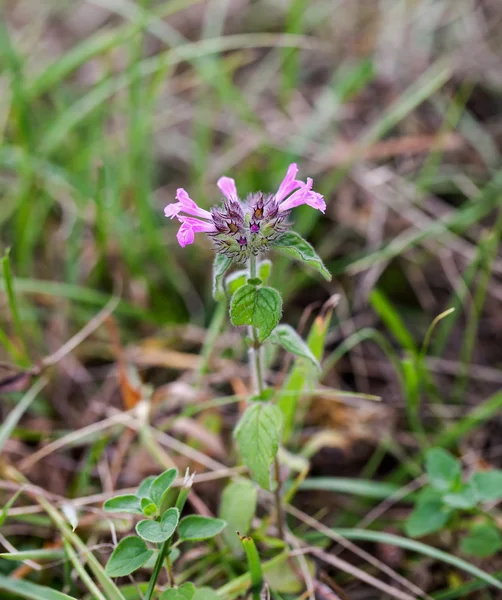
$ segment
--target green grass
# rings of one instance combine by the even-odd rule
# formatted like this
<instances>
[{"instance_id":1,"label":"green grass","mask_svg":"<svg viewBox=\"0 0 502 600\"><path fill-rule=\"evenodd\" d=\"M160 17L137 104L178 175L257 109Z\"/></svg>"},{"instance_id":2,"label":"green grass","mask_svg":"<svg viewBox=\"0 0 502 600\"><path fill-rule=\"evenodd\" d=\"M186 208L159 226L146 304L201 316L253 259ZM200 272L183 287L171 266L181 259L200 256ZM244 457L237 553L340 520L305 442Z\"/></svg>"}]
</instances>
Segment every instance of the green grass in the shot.
<instances>
[{"instance_id":1,"label":"green grass","mask_svg":"<svg viewBox=\"0 0 502 600\"><path fill-rule=\"evenodd\" d=\"M176 222L165 219L162 209L182 186L206 209L221 200L215 181L222 175L234 176L240 193L276 190L290 162L298 162L302 179L310 175L329 206L325 216L304 206L294 211L295 228L315 246L335 279L329 284L281 256L274 256L270 285L282 289L288 323L301 324L316 356L324 356L319 380L299 362L292 365L277 352L263 358L281 387L280 405L286 417L284 462L290 467L285 486L292 503L374 554L380 543L400 546L405 557L395 569L407 577L426 555L443 576L426 593L438 598L473 597L500 576L487 561L472 566L454 541L466 522L455 523L457 530L426 543L403 537L402 516L411 509L406 499L384 505L423 472L422 458L430 445L443 447L478 464L501 467L490 441L502 402L497 386L477 373L477 366L500 370L501 230L500 87L490 71L488 49L497 57L501 12L490 17L452 0L445 0L441 19L427 0L365 3L327 0L237 3L215 0L124 0L81 3L49 0L29 14L25 2L5 2L0 27L0 438L0 503L5 539L17 549L19 560L36 561L19 580L5 578L19 565L0 557L0 589L10 598L133 598L146 579L113 582L102 569L116 536L92 495L137 484L141 459L147 471L167 468L173 460L216 478L210 493L195 488L211 511L216 512L228 469L240 464L228 434L235 423L247 380L245 344L229 327L225 308L211 297L212 248L203 235L184 250L176 244ZM243 597L252 578L245 561L218 542L209 544L203 557L173 565L178 582L189 580L212 587L224 599ZM286 563L286 553L272 536L263 510L253 534L265 575ZM85 327L116 296L121 297L112 315L47 369L43 361ZM324 545L326 535L305 533L314 525L288 520L294 537ZM72 532L61 511L63 497L76 505L81 525ZM365 590L369 585L342 571L331 574L341 588ZM376 396L390 411L383 434L366 415L379 410ZM140 411L116 416L128 392L141 396ZM319 395L332 405L329 423L314 421ZM30 456L52 441L55 450L25 472ZM467 49L480 47L476 69L462 67ZM17 390L12 377L29 370L28 387ZM131 529L131 522L112 520L119 539ZM439 136L418 153L412 145L428 134ZM443 148L440 135L458 135L455 150ZM341 453L342 473L321 458ZM277 587L272 597L287 600L301 596ZM410 142L408 154L391 149L395 140ZM322 307L332 294L342 295L337 308ZM350 460L353 451L369 445L360 463ZM442 359L455 366L454 376L441 371ZM501 519L497 506L487 508L486 518ZM367 529L357 525L369 515L376 515ZM56 549L43 547L46 539L61 543ZM112 418L105 436L98 423ZM19 485L24 491L9 505ZM46 474L58 472L59 484Z\"/></svg>"}]
</instances>

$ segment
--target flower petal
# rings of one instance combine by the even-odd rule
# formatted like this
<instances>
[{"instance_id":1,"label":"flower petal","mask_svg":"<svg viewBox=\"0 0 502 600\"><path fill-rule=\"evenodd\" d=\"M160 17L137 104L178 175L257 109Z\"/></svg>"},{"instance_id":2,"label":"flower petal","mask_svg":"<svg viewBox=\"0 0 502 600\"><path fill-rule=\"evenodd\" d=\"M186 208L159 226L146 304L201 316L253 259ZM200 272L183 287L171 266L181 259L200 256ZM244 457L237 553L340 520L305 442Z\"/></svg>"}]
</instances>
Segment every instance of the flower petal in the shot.
<instances>
[{"instance_id":1,"label":"flower petal","mask_svg":"<svg viewBox=\"0 0 502 600\"><path fill-rule=\"evenodd\" d=\"M180 246L183 247L193 243L194 239L194 231L192 227L187 223L182 222L181 226L177 234L177 239Z\"/></svg>"},{"instance_id":2,"label":"flower petal","mask_svg":"<svg viewBox=\"0 0 502 600\"><path fill-rule=\"evenodd\" d=\"M291 193L302 185L304 183L295 179L298 172L298 168L295 162L289 165L286 176L281 183L277 192L275 195L277 202L281 202L283 200Z\"/></svg>"},{"instance_id":3,"label":"flower petal","mask_svg":"<svg viewBox=\"0 0 502 600\"><path fill-rule=\"evenodd\" d=\"M222 193L228 200L238 202L238 197L235 183L234 179L227 177L222 177L217 181L217 185Z\"/></svg>"},{"instance_id":4,"label":"flower petal","mask_svg":"<svg viewBox=\"0 0 502 600\"><path fill-rule=\"evenodd\" d=\"M307 178L307 183L302 183L300 189L295 192L288 198L279 205L279 212L281 213L303 204L307 204L312 207L324 213L327 208L322 195L316 192L312 191L313 180L311 178Z\"/></svg>"},{"instance_id":5,"label":"flower petal","mask_svg":"<svg viewBox=\"0 0 502 600\"><path fill-rule=\"evenodd\" d=\"M182 188L178 188L176 196L178 202L167 205L164 210L166 218L167 217L173 218L182 212L198 217L211 220L211 216L210 212L200 208L189 196L187 192Z\"/></svg>"}]
</instances>

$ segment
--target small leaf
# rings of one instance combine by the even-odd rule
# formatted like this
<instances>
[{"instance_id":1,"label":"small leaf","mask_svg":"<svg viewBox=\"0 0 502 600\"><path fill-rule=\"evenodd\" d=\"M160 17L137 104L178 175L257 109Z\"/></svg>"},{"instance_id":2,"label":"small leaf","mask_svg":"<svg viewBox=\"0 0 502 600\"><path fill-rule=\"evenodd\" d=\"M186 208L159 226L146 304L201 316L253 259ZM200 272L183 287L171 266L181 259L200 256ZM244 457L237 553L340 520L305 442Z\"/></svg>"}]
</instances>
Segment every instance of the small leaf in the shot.
<instances>
[{"instance_id":1,"label":"small leaf","mask_svg":"<svg viewBox=\"0 0 502 600\"><path fill-rule=\"evenodd\" d=\"M143 512L144 515L149 517L150 516L154 515L157 511L158 510L156 505L147 498L142 498L141 500L141 504Z\"/></svg>"},{"instance_id":2,"label":"small leaf","mask_svg":"<svg viewBox=\"0 0 502 600\"><path fill-rule=\"evenodd\" d=\"M243 325L249 325L257 328L259 341L262 342L268 338L279 322L282 312L282 301L280 295L275 289L268 287L257 288L247 283L236 291L231 300L230 313L232 324L236 326Z\"/></svg>"},{"instance_id":3,"label":"small leaf","mask_svg":"<svg viewBox=\"0 0 502 600\"><path fill-rule=\"evenodd\" d=\"M469 509L475 507L479 500L478 493L475 485L471 481L465 484L462 484L460 490L448 493L443 496L442 499L444 503L452 507L462 509Z\"/></svg>"},{"instance_id":4,"label":"small leaf","mask_svg":"<svg viewBox=\"0 0 502 600\"><path fill-rule=\"evenodd\" d=\"M440 448L433 448L426 453L426 469L429 480L432 486L437 489L443 491L450 491L460 482L461 474L461 464L450 453Z\"/></svg>"},{"instance_id":5,"label":"small leaf","mask_svg":"<svg viewBox=\"0 0 502 600\"><path fill-rule=\"evenodd\" d=\"M324 265L323 261L317 254L312 246L297 233L292 230L281 235L274 243L274 247L284 253L294 257L296 259L307 264L318 271L326 280L331 281L331 275Z\"/></svg>"},{"instance_id":6,"label":"small leaf","mask_svg":"<svg viewBox=\"0 0 502 600\"><path fill-rule=\"evenodd\" d=\"M221 519L197 515L191 515L182 519L179 524L178 533L180 540L187 541L198 541L210 538L220 533L226 526L226 522Z\"/></svg>"},{"instance_id":7,"label":"small leaf","mask_svg":"<svg viewBox=\"0 0 502 600\"><path fill-rule=\"evenodd\" d=\"M169 539L173 534L179 521L179 512L177 508L173 507L166 511L160 521L150 520L141 520L136 526L136 531L140 537L147 541L154 543L161 543Z\"/></svg>"},{"instance_id":8,"label":"small leaf","mask_svg":"<svg viewBox=\"0 0 502 600\"><path fill-rule=\"evenodd\" d=\"M312 362L313 365L320 369L319 363L307 344L291 326L284 324L282 324L277 326L274 333L278 343L282 345L288 352L307 359Z\"/></svg>"},{"instance_id":9,"label":"small leaf","mask_svg":"<svg viewBox=\"0 0 502 600\"><path fill-rule=\"evenodd\" d=\"M160 600L193 600L196 592L196 589L193 583L187 582L177 588L172 588L167 590L160 596Z\"/></svg>"},{"instance_id":10,"label":"small leaf","mask_svg":"<svg viewBox=\"0 0 502 600\"><path fill-rule=\"evenodd\" d=\"M123 512L133 514L139 514L143 515L143 512L140 498L134 495L120 495L122 496L117 496L108 500L104 504L104 510L108 512Z\"/></svg>"},{"instance_id":11,"label":"small leaf","mask_svg":"<svg viewBox=\"0 0 502 600\"><path fill-rule=\"evenodd\" d=\"M411 537L419 537L441 530L447 522L451 514L451 509L446 509L440 499L419 503L405 522L405 529L407 534Z\"/></svg>"},{"instance_id":12,"label":"small leaf","mask_svg":"<svg viewBox=\"0 0 502 600\"><path fill-rule=\"evenodd\" d=\"M245 412L235 430L234 434L240 451L253 479L264 489L270 489L270 468L278 451L282 428L282 413L276 405L260 403L254 403Z\"/></svg>"},{"instance_id":13,"label":"small leaf","mask_svg":"<svg viewBox=\"0 0 502 600\"><path fill-rule=\"evenodd\" d=\"M121 540L113 552L109 559L105 569L106 574L111 577L119 577L129 575L144 565L149 560L153 553L146 545L144 541L134 536L130 536Z\"/></svg>"},{"instance_id":14,"label":"small leaf","mask_svg":"<svg viewBox=\"0 0 502 600\"><path fill-rule=\"evenodd\" d=\"M228 269L232 263L232 259L224 255L220 254L216 254L213 264L213 298L218 301L225 300L225 292L222 283L222 279L225 273Z\"/></svg>"},{"instance_id":15,"label":"small leaf","mask_svg":"<svg viewBox=\"0 0 502 600\"><path fill-rule=\"evenodd\" d=\"M169 489L178 475L178 472L176 468L172 468L167 470L157 477L153 482L150 489L150 499L159 507L160 507L165 494Z\"/></svg>"},{"instance_id":16,"label":"small leaf","mask_svg":"<svg viewBox=\"0 0 502 600\"><path fill-rule=\"evenodd\" d=\"M150 490L152 485L156 478L157 477L152 475L145 478L140 484L136 495L140 498L150 498Z\"/></svg>"},{"instance_id":17,"label":"small leaf","mask_svg":"<svg viewBox=\"0 0 502 600\"><path fill-rule=\"evenodd\" d=\"M198 588L192 600L221 600L221 598L215 591L210 588L206 587L201 587L203 588Z\"/></svg>"},{"instance_id":18,"label":"small leaf","mask_svg":"<svg viewBox=\"0 0 502 600\"><path fill-rule=\"evenodd\" d=\"M502 498L502 471L494 469L489 471L475 473L471 479L477 490L478 496L481 501L496 501Z\"/></svg>"},{"instance_id":19,"label":"small leaf","mask_svg":"<svg viewBox=\"0 0 502 600\"><path fill-rule=\"evenodd\" d=\"M461 551L465 554L475 556L481 558L485 558L491 556L497 552L502 548L502 537L497 528L487 523L483 524L475 525L471 530L467 536L463 538L460 545Z\"/></svg>"},{"instance_id":20,"label":"small leaf","mask_svg":"<svg viewBox=\"0 0 502 600\"><path fill-rule=\"evenodd\" d=\"M223 492L219 513L219 517L226 521L228 526L223 532L223 538L228 545L232 550L234 554L238 555L242 553L242 546L237 533L238 532L243 535L247 534L250 528L252 520L255 514L257 501L257 490L254 484L248 480L241 479L231 482L226 486Z\"/></svg>"}]
</instances>

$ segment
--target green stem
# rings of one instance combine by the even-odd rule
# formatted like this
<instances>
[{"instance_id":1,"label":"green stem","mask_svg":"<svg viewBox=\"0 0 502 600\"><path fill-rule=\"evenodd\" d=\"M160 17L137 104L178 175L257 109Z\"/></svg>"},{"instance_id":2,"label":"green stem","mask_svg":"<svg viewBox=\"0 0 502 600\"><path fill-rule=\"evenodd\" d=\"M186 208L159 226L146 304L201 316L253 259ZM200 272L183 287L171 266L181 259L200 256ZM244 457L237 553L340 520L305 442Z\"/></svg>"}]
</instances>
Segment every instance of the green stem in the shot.
<instances>
[{"instance_id":1,"label":"green stem","mask_svg":"<svg viewBox=\"0 0 502 600\"><path fill-rule=\"evenodd\" d=\"M146 593L145 592L144 600L151 600L154 592L156 583L161 571L164 559L169 549L169 544L170 540L166 540L162 545L159 552L149 583Z\"/></svg>"}]
</instances>

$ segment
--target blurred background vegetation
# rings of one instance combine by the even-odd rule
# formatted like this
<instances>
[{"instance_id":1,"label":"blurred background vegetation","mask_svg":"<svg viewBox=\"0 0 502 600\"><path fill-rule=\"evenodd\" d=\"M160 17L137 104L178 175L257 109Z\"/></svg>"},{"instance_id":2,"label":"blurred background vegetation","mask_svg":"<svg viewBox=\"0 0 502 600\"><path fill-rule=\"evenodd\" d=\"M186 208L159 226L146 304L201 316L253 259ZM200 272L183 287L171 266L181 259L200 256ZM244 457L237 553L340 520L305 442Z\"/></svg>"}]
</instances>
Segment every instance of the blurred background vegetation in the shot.
<instances>
[{"instance_id":1,"label":"blurred background vegetation","mask_svg":"<svg viewBox=\"0 0 502 600\"><path fill-rule=\"evenodd\" d=\"M132 390L113 376L125 357L157 391L173 381L189 383L214 310L211 289L212 248L203 235L184 250L176 242L177 224L164 218L163 209L183 186L204 209L221 200L214 182L223 174L236 178L239 193L276 190L290 162L298 162L301 177L312 176L328 207L325 216L306 207L295 210L295 226L316 248L335 278L329 284L290 262L275 258L272 283L285 291L287 321L300 325L334 293L341 296L328 336L324 384L347 392L381 396L382 403L315 403L306 423L306 436L325 428L338 433L338 442L316 440L309 449L314 474L386 479L402 484L403 472L415 478L421 471L416 453L425 448L424 427L431 442L458 449L472 467L500 466L502 329L502 258L499 247L502 224L502 70L502 4L496 0L2 0L0 30L0 246L4 254L0 302L1 379L6 391L22 387L43 361L93 320L114 295L121 296L112 319L51 368L50 383L15 430L2 443L8 461L20 465L41 444L100 420ZM31 480L56 493L75 497L107 486L135 484L154 468L138 460L110 480L96 467L105 449L94 440L83 454L66 451L23 471ZM207 383L220 391L239 393L239 373L222 366ZM232 333L220 338L219 353L229 359L243 360L244 348ZM337 496L340 526L353 525L355 509ZM438 322L427 348L420 350L432 321L451 306L457 310ZM211 413L203 425L219 434L227 417ZM4 394L0 408L4 420L19 394ZM328 502L321 493L304 499L313 511ZM430 575L432 590L447 584L447 572L438 582ZM392 530L403 516L399 511L388 519ZM181 429L177 434L190 437L195 432ZM157 399L170 399L171 388Z\"/></svg>"}]
</instances>

